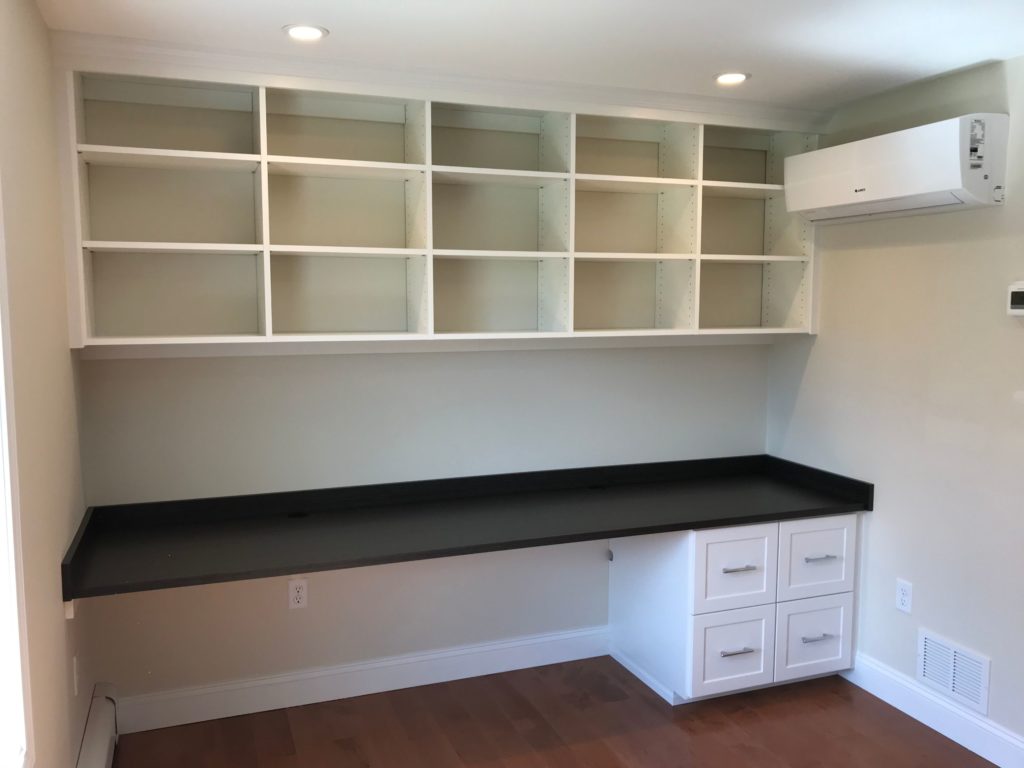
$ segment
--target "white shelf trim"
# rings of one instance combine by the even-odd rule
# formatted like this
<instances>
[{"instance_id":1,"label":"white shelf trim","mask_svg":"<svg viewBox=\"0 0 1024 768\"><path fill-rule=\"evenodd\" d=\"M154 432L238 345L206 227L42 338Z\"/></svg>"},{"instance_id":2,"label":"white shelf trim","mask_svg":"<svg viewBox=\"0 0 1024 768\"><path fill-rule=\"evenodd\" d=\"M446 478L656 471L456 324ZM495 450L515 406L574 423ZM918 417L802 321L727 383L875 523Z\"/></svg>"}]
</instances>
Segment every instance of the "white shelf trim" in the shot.
<instances>
[{"instance_id":1,"label":"white shelf trim","mask_svg":"<svg viewBox=\"0 0 1024 768\"><path fill-rule=\"evenodd\" d=\"M763 184L706 180L701 183L706 197L724 197L758 199L763 199L783 195L785 186L778 184Z\"/></svg>"},{"instance_id":2,"label":"white shelf trim","mask_svg":"<svg viewBox=\"0 0 1024 768\"><path fill-rule=\"evenodd\" d=\"M408 180L424 176L428 166L421 164L393 163L336 159L267 155L268 169L271 175L311 176L377 180Z\"/></svg>"},{"instance_id":3,"label":"white shelf trim","mask_svg":"<svg viewBox=\"0 0 1024 768\"><path fill-rule=\"evenodd\" d=\"M554 182L567 183L570 177L568 173L479 168L433 165L432 172L434 183L453 184L481 184L515 186L541 187Z\"/></svg>"},{"instance_id":4,"label":"white shelf trim","mask_svg":"<svg viewBox=\"0 0 1024 768\"><path fill-rule=\"evenodd\" d=\"M726 254L702 254L695 258L698 258L703 261L716 262L748 263L749 262L762 263L809 262L811 257L803 256L779 255L746 255L738 254L734 255Z\"/></svg>"},{"instance_id":5,"label":"white shelf trim","mask_svg":"<svg viewBox=\"0 0 1024 768\"><path fill-rule=\"evenodd\" d=\"M88 240L82 242L82 249L94 252L180 253L191 253L195 252L255 254L261 253L264 246L259 244L211 243L135 241L98 241Z\"/></svg>"},{"instance_id":6,"label":"white shelf trim","mask_svg":"<svg viewBox=\"0 0 1024 768\"><path fill-rule=\"evenodd\" d=\"M437 258L464 259L506 259L529 260L552 259L560 258L565 259L570 258L570 252L550 251L477 250L463 249L434 249L432 253Z\"/></svg>"},{"instance_id":7,"label":"white shelf trim","mask_svg":"<svg viewBox=\"0 0 1024 768\"><path fill-rule=\"evenodd\" d=\"M698 184L697 180L654 177L624 176L593 174L576 174L576 191L620 192L650 194L664 191L668 189L683 188L697 189Z\"/></svg>"},{"instance_id":8,"label":"white shelf trim","mask_svg":"<svg viewBox=\"0 0 1024 768\"><path fill-rule=\"evenodd\" d=\"M700 258L697 254L677 253L631 253L609 252L578 252L573 255L577 261L695 261Z\"/></svg>"},{"instance_id":9,"label":"white shelf trim","mask_svg":"<svg viewBox=\"0 0 1024 768\"><path fill-rule=\"evenodd\" d=\"M161 169L197 169L220 170L255 171L260 164L260 156L256 154L249 154L176 150L83 144L77 146L79 156L85 163L107 166L152 168Z\"/></svg>"},{"instance_id":10,"label":"white shelf trim","mask_svg":"<svg viewBox=\"0 0 1024 768\"><path fill-rule=\"evenodd\" d=\"M266 247L272 255L324 255L374 257L403 257L424 256L428 253L427 249L393 248L345 246L275 245L271 245Z\"/></svg>"}]
</instances>

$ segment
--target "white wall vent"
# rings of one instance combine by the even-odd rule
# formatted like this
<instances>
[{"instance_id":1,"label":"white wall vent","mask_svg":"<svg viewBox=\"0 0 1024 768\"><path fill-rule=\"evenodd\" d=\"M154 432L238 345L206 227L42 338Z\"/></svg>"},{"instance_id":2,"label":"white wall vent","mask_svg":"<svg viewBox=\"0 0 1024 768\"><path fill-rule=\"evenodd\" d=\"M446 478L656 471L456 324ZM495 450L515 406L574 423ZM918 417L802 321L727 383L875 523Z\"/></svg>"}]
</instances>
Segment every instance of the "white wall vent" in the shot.
<instances>
[{"instance_id":1,"label":"white wall vent","mask_svg":"<svg viewBox=\"0 0 1024 768\"><path fill-rule=\"evenodd\" d=\"M990 667L989 659L922 628L919 632L917 666L917 675L920 680L943 693L952 699L983 714L987 714Z\"/></svg>"}]
</instances>

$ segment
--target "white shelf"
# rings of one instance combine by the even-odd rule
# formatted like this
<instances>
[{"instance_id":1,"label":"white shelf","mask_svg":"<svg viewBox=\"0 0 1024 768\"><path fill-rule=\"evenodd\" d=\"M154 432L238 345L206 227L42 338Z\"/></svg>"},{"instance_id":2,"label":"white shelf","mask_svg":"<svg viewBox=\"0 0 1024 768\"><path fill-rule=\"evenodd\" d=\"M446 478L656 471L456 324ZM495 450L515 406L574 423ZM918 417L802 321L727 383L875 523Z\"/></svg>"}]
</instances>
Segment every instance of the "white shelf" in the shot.
<instances>
[{"instance_id":1,"label":"white shelf","mask_svg":"<svg viewBox=\"0 0 1024 768\"><path fill-rule=\"evenodd\" d=\"M697 257L702 261L711 262L744 263L750 262L759 263L782 262L798 262L805 263L810 261L810 257L804 256L770 255L741 255L719 254L701 254Z\"/></svg>"},{"instance_id":2,"label":"white shelf","mask_svg":"<svg viewBox=\"0 0 1024 768\"><path fill-rule=\"evenodd\" d=\"M432 166L434 184L495 185L541 188L555 182L568 182L568 174L551 172L472 168L468 167Z\"/></svg>"},{"instance_id":3,"label":"white shelf","mask_svg":"<svg viewBox=\"0 0 1024 768\"><path fill-rule=\"evenodd\" d=\"M219 252L230 253L257 254L263 250L263 246L258 244L210 243L168 242L128 241L82 241L82 249L97 252L171 253L191 253L196 252L215 253Z\"/></svg>"},{"instance_id":4,"label":"white shelf","mask_svg":"<svg viewBox=\"0 0 1024 768\"><path fill-rule=\"evenodd\" d=\"M216 170L243 170L254 171L259 167L260 159L259 155L232 153L107 146L80 144L78 148L79 157L87 164L103 165L116 167L201 169Z\"/></svg>"},{"instance_id":5,"label":"white shelf","mask_svg":"<svg viewBox=\"0 0 1024 768\"><path fill-rule=\"evenodd\" d=\"M692 261L701 258L695 254L671 253L631 253L599 252L577 252L573 255L577 261L671 261L675 260L682 261Z\"/></svg>"},{"instance_id":6,"label":"white shelf","mask_svg":"<svg viewBox=\"0 0 1024 768\"><path fill-rule=\"evenodd\" d=\"M705 197L741 198L754 199L763 199L782 195L784 191L784 186L780 184L770 184L718 181L704 181L702 185Z\"/></svg>"},{"instance_id":7,"label":"white shelf","mask_svg":"<svg viewBox=\"0 0 1024 768\"><path fill-rule=\"evenodd\" d=\"M782 160L815 145L811 135L680 122L304 90L113 76L78 75L72 100L82 112L73 123L81 239L73 247L77 273L76 342L117 355L152 355L165 346L184 354L261 354L276 350L411 349L422 343L450 349L613 346L621 338L637 344L742 343L810 330L814 230L784 210Z\"/></svg>"},{"instance_id":8,"label":"white shelf","mask_svg":"<svg viewBox=\"0 0 1024 768\"><path fill-rule=\"evenodd\" d=\"M383 248L344 246L316 246L294 245L271 245L267 247L271 254L292 255L328 255L374 257L402 257L423 256L427 253L426 249L402 248Z\"/></svg>"},{"instance_id":9,"label":"white shelf","mask_svg":"<svg viewBox=\"0 0 1024 768\"><path fill-rule=\"evenodd\" d=\"M629 176L622 176L591 174L576 174L576 191L613 192L618 192L642 194L649 194L661 192L675 187L694 188L699 184L696 180L683 179Z\"/></svg>"},{"instance_id":10,"label":"white shelf","mask_svg":"<svg viewBox=\"0 0 1024 768\"><path fill-rule=\"evenodd\" d=\"M426 170L426 165L365 161L276 156L268 156L268 171L271 175L308 176L361 180L411 180L424 177Z\"/></svg>"},{"instance_id":11,"label":"white shelf","mask_svg":"<svg viewBox=\"0 0 1024 768\"><path fill-rule=\"evenodd\" d=\"M571 253L555 251L525 251L503 250L476 250L454 249L433 249L434 258L467 259L502 259L535 260L549 258L569 258Z\"/></svg>"}]
</instances>

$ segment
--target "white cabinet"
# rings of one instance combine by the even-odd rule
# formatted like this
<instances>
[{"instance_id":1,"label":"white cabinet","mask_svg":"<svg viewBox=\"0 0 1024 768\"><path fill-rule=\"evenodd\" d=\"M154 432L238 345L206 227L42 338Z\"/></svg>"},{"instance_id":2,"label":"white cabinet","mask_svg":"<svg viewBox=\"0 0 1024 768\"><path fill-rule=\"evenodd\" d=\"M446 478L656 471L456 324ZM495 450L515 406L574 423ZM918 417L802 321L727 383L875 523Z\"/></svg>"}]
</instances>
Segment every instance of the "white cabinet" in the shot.
<instances>
[{"instance_id":1,"label":"white cabinet","mask_svg":"<svg viewBox=\"0 0 1024 768\"><path fill-rule=\"evenodd\" d=\"M775 605L771 604L694 616L692 634L692 663L688 699L723 693L771 683L773 679Z\"/></svg>"},{"instance_id":2,"label":"white cabinet","mask_svg":"<svg viewBox=\"0 0 1024 768\"><path fill-rule=\"evenodd\" d=\"M773 603L776 599L777 559L779 528L777 523L697 531L694 537L695 565L694 614Z\"/></svg>"},{"instance_id":3,"label":"white cabinet","mask_svg":"<svg viewBox=\"0 0 1024 768\"><path fill-rule=\"evenodd\" d=\"M781 522L613 539L609 591L609 630L612 655L670 703L679 704L689 700L825 674L850 667L852 655L852 621L857 515L853 514Z\"/></svg>"},{"instance_id":4,"label":"white cabinet","mask_svg":"<svg viewBox=\"0 0 1024 768\"><path fill-rule=\"evenodd\" d=\"M853 587L856 528L856 515L850 515L808 519L782 522L779 526L779 545L778 600L783 601L851 591Z\"/></svg>"},{"instance_id":5,"label":"white cabinet","mask_svg":"<svg viewBox=\"0 0 1024 768\"><path fill-rule=\"evenodd\" d=\"M775 682L782 682L844 669L850 667L852 646L851 623L853 595L849 593L779 603L776 617L775 663L774 676Z\"/></svg>"}]
</instances>

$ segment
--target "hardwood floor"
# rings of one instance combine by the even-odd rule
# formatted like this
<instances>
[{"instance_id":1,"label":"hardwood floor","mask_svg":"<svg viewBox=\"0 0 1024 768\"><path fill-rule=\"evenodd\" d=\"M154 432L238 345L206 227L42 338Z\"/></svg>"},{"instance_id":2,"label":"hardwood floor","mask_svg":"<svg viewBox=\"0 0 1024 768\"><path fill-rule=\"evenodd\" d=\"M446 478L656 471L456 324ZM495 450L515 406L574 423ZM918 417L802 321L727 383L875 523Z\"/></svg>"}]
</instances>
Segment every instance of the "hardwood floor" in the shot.
<instances>
[{"instance_id":1,"label":"hardwood floor","mask_svg":"<svg viewBox=\"0 0 1024 768\"><path fill-rule=\"evenodd\" d=\"M990 764L837 676L671 708L608 656L594 659L122 736L115 768L459 768L680 768L695 766L714 768L903 768L967 768Z\"/></svg>"}]
</instances>

